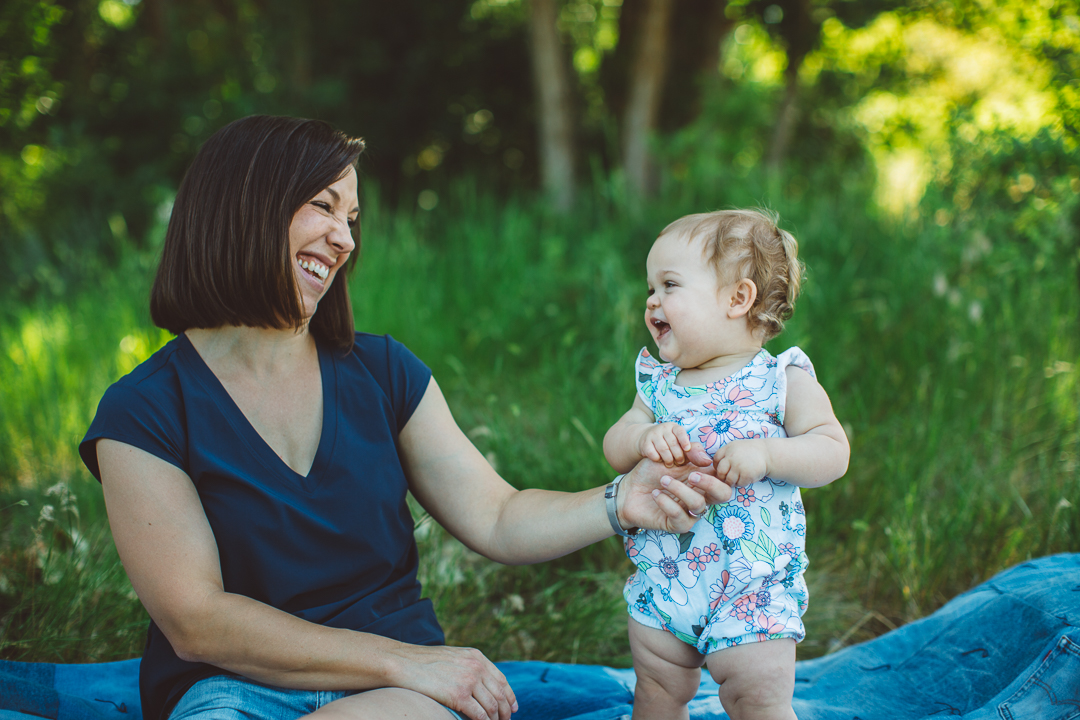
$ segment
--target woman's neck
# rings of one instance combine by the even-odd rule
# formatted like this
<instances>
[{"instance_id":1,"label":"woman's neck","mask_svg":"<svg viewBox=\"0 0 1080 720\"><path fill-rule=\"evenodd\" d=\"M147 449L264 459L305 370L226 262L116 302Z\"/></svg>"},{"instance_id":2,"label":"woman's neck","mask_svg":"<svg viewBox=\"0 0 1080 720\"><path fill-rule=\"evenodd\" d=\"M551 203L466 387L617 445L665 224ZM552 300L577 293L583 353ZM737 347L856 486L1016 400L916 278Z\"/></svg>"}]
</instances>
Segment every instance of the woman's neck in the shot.
<instances>
[{"instance_id":1,"label":"woman's neck","mask_svg":"<svg viewBox=\"0 0 1080 720\"><path fill-rule=\"evenodd\" d=\"M189 329L185 334L207 364L219 377L223 374L243 373L253 378L272 377L282 373L289 373L299 363L310 357L316 350L315 342L306 327L299 331L289 328L281 329L224 326L211 329Z\"/></svg>"}]
</instances>

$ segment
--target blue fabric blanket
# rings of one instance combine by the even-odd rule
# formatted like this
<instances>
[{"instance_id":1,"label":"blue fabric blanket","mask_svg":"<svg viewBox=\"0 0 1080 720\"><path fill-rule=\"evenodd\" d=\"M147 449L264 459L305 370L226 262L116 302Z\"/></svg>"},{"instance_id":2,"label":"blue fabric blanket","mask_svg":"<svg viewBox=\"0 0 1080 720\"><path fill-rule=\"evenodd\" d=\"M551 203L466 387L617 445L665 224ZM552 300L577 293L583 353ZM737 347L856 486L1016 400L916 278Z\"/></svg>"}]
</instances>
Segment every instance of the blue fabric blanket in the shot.
<instances>
[{"instance_id":1,"label":"blue fabric blanket","mask_svg":"<svg viewBox=\"0 0 1080 720\"><path fill-rule=\"evenodd\" d=\"M794 708L800 720L901 720L958 716L971 720L1069 720L1080 717L1080 553L1041 558L1010 569L957 598L932 615L869 642L797 664ZM28 720L37 716L65 720L141 720L137 659L115 663L68 665L0 662L0 720ZM534 662L507 662L499 664L518 696L520 708L514 720L613 720L630 715L634 680L633 670ZM718 685L706 678L690 708L691 719L726 718L717 698Z\"/></svg>"}]
</instances>

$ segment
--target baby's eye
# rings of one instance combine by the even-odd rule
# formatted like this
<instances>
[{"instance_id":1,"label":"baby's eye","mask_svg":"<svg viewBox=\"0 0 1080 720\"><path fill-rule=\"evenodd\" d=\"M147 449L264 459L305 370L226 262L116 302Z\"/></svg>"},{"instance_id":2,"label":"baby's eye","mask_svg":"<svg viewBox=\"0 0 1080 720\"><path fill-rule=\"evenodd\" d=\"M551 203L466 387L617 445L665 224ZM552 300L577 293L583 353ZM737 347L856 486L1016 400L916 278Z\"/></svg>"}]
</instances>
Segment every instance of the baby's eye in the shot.
<instances>
[{"instance_id":1,"label":"baby's eye","mask_svg":"<svg viewBox=\"0 0 1080 720\"><path fill-rule=\"evenodd\" d=\"M672 281L665 281L664 283L664 287L668 289L672 288L677 287L676 283Z\"/></svg>"}]
</instances>

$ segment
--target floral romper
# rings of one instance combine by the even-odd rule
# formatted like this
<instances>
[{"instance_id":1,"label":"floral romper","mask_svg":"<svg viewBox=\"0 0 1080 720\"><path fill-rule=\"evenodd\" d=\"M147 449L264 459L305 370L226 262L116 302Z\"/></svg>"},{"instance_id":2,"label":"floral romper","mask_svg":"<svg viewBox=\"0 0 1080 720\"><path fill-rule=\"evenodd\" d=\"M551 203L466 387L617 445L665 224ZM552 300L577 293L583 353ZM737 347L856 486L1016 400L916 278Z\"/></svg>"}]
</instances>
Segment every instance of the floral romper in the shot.
<instances>
[{"instance_id":1,"label":"floral romper","mask_svg":"<svg viewBox=\"0 0 1080 720\"><path fill-rule=\"evenodd\" d=\"M735 488L729 503L710 506L689 532L679 535L650 530L625 539L625 551L637 568L623 589L631 617L646 626L666 630L705 654L743 643L783 638L803 639L805 632L801 618L807 607L808 593L803 574L809 562L805 550L805 513L797 486L767 478L751 485ZM636 361L637 389L658 423L677 422L711 455L731 440L787 436L783 427L788 365L799 367L814 376L812 364L800 349L792 348L775 357L763 349L745 367L725 379L700 387L682 387L674 384L679 368L658 362L643 348Z\"/></svg>"}]
</instances>

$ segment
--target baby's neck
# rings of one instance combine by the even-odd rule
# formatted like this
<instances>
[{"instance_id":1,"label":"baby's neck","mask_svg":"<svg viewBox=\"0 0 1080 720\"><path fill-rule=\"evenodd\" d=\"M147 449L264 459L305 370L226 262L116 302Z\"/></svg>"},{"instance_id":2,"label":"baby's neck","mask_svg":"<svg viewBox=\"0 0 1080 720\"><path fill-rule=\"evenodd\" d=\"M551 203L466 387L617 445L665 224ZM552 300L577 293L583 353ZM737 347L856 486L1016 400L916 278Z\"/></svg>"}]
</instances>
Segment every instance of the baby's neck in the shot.
<instances>
[{"instance_id":1,"label":"baby's neck","mask_svg":"<svg viewBox=\"0 0 1080 720\"><path fill-rule=\"evenodd\" d=\"M761 350L761 344L755 345L751 344L729 353L714 358L694 368L682 368L678 374L676 380L677 385L686 387L706 385L726 378L736 373L750 363Z\"/></svg>"}]
</instances>

